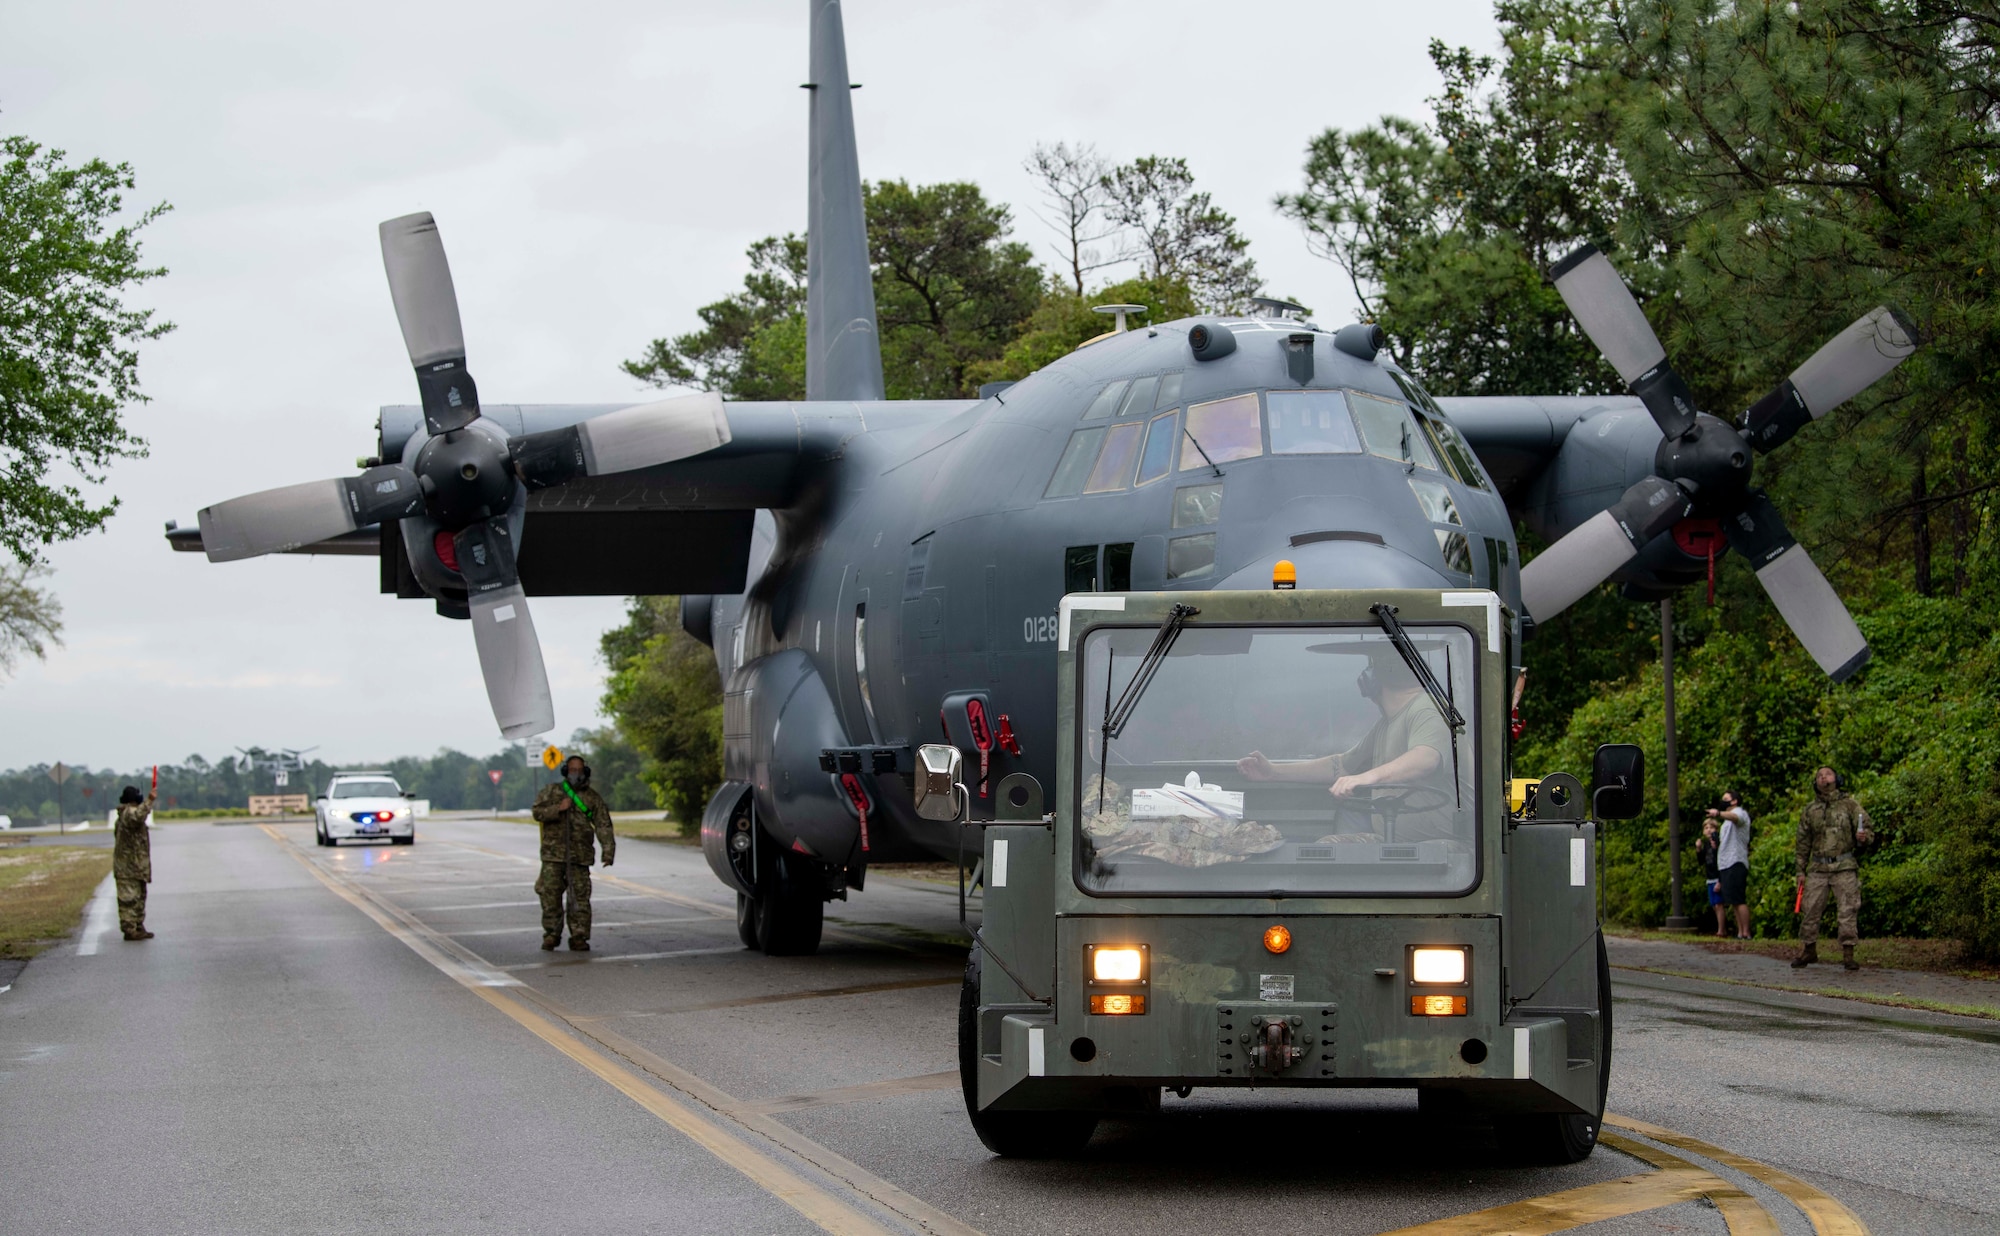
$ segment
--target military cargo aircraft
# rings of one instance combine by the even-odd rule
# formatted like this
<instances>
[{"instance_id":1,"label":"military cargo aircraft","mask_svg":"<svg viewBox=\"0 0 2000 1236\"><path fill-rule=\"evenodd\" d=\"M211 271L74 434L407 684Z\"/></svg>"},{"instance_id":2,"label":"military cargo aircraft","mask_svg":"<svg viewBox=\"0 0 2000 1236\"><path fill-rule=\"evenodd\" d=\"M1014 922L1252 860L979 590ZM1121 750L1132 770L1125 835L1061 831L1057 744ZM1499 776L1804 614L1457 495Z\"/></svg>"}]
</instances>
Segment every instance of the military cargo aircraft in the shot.
<instances>
[{"instance_id":1,"label":"military cargo aircraft","mask_svg":"<svg viewBox=\"0 0 2000 1236\"><path fill-rule=\"evenodd\" d=\"M949 742L965 753L971 817L993 819L997 779L1013 771L1056 783L1056 650L1067 642L1065 597L1142 590L1269 589L1278 561L1291 562L1299 588L1459 589L1508 617L1512 641L1608 579L1642 596L1668 595L1711 566L1696 530L1720 525L1816 661L1837 679L1863 664L1868 648L1838 598L1751 480L1754 460L1884 375L1913 348L1909 327L1885 307L1870 310L1734 423L1698 408L1610 261L1588 246L1550 273L1579 323L1631 387L1606 397L1435 398L1386 355L1378 326L1315 327L1295 305L1134 326L1127 306L1107 333L1023 380L963 401L885 401L839 0L811 0L807 399L736 403L705 393L631 406L482 403L473 380L438 225L424 213L380 225L385 266L422 402L381 408L378 445L358 475L252 494L204 508L197 529L169 529L174 547L224 561L280 552L379 554L382 592L433 602L441 616L470 622L495 715L507 738L544 734L555 722L528 596L681 594L683 627L714 649L725 686L725 779L702 818L703 848L717 876L737 891L743 940L774 954L815 950L825 901L862 887L869 864L955 856L959 826L918 817L908 784L919 744ZM1554 543L1524 568L1514 520Z\"/></svg>"}]
</instances>

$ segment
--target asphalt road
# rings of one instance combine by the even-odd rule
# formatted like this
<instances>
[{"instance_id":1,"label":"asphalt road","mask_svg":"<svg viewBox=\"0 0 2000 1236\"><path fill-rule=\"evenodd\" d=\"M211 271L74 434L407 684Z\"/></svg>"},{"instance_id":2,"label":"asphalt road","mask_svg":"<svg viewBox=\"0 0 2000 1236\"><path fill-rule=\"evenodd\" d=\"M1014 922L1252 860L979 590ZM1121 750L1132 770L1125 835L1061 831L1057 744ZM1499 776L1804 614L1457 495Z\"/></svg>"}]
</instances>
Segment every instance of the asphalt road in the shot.
<instances>
[{"instance_id":1,"label":"asphalt road","mask_svg":"<svg viewBox=\"0 0 2000 1236\"><path fill-rule=\"evenodd\" d=\"M1744 1155L1742 1161L1636 1134L1571 1168L1499 1165L1488 1131L1419 1123L1407 1092L1170 1095L1158 1120L1107 1124L1083 1158L1062 1164L991 1158L966 1126L954 1074L955 999L963 954L950 887L881 878L833 912L819 957L775 960L740 949L727 897L693 849L631 841L597 883L592 953L540 952L531 829L515 822L430 821L415 847L315 849L308 825L169 825L154 831L153 942L124 943L99 913L79 939L42 955L0 999L0 1232L737 1232L1140 1233L1272 1230L1373 1233L1526 1202L1540 1227L1512 1212L1433 1231L1784 1232L1831 1230L1772 1187L1771 1167L1842 1203L1877 1233L2000 1233L2000 1035L1949 1033L1711 998L1620 988L1612 1111ZM1638 1209L1635 1193L1700 1178L1723 1210L1685 1190Z\"/></svg>"}]
</instances>

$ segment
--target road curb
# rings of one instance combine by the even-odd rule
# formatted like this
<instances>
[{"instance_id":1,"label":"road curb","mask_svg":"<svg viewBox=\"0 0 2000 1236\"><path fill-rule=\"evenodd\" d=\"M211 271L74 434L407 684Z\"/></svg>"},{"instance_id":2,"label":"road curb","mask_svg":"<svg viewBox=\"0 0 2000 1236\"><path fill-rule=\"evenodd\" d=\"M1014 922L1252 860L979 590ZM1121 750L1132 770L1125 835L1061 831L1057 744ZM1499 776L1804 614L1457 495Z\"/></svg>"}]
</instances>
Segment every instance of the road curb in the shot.
<instances>
[{"instance_id":1,"label":"road curb","mask_svg":"<svg viewBox=\"0 0 2000 1236\"><path fill-rule=\"evenodd\" d=\"M1891 1006L1731 982L1676 976L1614 965L1610 966L1614 985L1733 1000L1792 1010L1843 1017L1905 1028L1968 1035L2000 1045L2000 1021L1899 1006Z\"/></svg>"}]
</instances>

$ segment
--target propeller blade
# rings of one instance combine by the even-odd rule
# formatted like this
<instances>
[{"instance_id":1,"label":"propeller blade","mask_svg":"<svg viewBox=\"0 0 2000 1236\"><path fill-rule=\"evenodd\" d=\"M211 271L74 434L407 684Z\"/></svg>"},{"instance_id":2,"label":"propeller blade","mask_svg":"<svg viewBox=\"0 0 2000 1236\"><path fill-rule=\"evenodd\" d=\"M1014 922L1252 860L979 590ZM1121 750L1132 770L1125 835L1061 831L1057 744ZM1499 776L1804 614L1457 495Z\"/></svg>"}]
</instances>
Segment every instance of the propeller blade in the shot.
<instances>
[{"instance_id":1,"label":"propeller blade","mask_svg":"<svg viewBox=\"0 0 2000 1236\"><path fill-rule=\"evenodd\" d=\"M1885 376L1915 350L1915 327L1892 306L1878 306L1829 340L1781 384L1747 411L1743 425L1754 448L1767 453L1797 434L1806 424L1827 414Z\"/></svg>"},{"instance_id":2,"label":"propeller blade","mask_svg":"<svg viewBox=\"0 0 2000 1236\"><path fill-rule=\"evenodd\" d=\"M452 278L436 222L427 211L384 221L379 227L380 241L392 298L412 365L416 372L428 429L433 435L461 428L479 416L476 388L466 368L464 336Z\"/></svg>"},{"instance_id":3,"label":"propeller blade","mask_svg":"<svg viewBox=\"0 0 2000 1236\"><path fill-rule=\"evenodd\" d=\"M553 703L537 634L521 585L515 584L471 597L468 604L482 673L493 712L504 738L514 739L547 732L554 727Z\"/></svg>"},{"instance_id":4,"label":"propeller blade","mask_svg":"<svg viewBox=\"0 0 2000 1236\"><path fill-rule=\"evenodd\" d=\"M620 409L563 428L514 438L509 446L516 470L530 489L546 488L583 476L595 476L631 471L702 454L732 440L722 396L704 393Z\"/></svg>"},{"instance_id":5,"label":"propeller blade","mask_svg":"<svg viewBox=\"0 0 2000 1236\"><path fill-rule=\"evenodd\" d=\"M1761 491L1752 491L1744 507L1723 522L1732 548L1743 555L1784 620L1822 670L1839 683L1868 663L1871 653L1854 620L1819 568L1790 534L1776 508Z\"/></svg>"},{"instance_id":6,"label":"propeller blade","mask_svg":"<svg viewBox=\"0 0 2000 1236\"><path fill-rule=\"evenodd\" d=\"M1666 353L1637 301L1610 261L1594 245L1586 244L1552 267L1549 275L1576 321L1634 394L1640 397L1667 438L1676 439L1694 425L1695 407L1690 390L1667 363Z\"/></svg>"},{"instance_id":7,"label":"propeller blade","mask_svg":"<svg viewBox=\"0 0 2000 1236\"><path fill-rule=\"evenodd\" d=\"M211 562L225 562L287 551L354 531L358 527L415 514L423 509L423 497L415 474L399 464L368 469L356 477L313 481L234 498L200 510L198 517L204 550Z\"/></svg>"},{"instance_id":8,"label":"propeller blade","mask_svg":"<svg viewBox=\"0 0 2000 1236\"><path fill-rule=\"evenodd\" d=\"M1522 608L1539 623L1553 618L1624 566L1649 542L1688 514L1692 507L1689 495L1674 482L1651 476L1636 483L1614 504L1569 532L1520 569Z\"/></svg>"},{"instance_id":9,"label":"propeller blade","mask_svg":"<svg viewBox=\"0 0 2000 1236\"><path fill-rule=\"evenodd\" d=\"M507 520L496 517L467 527L453 537L458 571L467 583L469 608L482 672L493 711L504 737L517 738L549 731L554 725L552 700L538 639L516 570L516 553Z\"/></svg>"}]
</instances>

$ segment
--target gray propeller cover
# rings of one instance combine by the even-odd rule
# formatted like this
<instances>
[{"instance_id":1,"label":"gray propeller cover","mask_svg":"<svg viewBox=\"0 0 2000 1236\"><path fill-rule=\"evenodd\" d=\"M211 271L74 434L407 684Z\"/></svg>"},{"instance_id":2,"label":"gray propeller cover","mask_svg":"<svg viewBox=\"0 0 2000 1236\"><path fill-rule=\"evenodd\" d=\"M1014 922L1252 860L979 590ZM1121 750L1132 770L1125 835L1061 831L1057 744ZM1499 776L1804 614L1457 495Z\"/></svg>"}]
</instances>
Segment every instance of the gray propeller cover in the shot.
<instances>
[{"instance_id":1,"label":"gray propeller cover","mask_svg":"<svg viewBox=\"0 0 2000 1236\"><path fill-rule=\"evenodd\" d=\"M419 212L382 222L379 229L384 265L398 319L412 366L420 368L442 361L463 359L466 354L464 335L450 270L436 223L429 212Z\"/></svg>"},{"instance_id":2,"label":"gray propeller cover","mask_svg":"<svg viewBox=\"0 0 2000 1236\"><path fill-rule=\"evenodd\" d=\"M1915 350L1915 341L1905 323L1887 306L1876 307L1828 341L1791 375L1789 379L1816 420L1884 377Z\"/></svg>"},{"instance_id":3,"label":"gray propeller cover","mask_svg":"<svg viewBox=\"0 0 2000 1236\"><path fill-rule=\"evenodd\" d=\"M494 715L504 737L515 739L548 732L554 725L552 697L536 630L522 587L517 583L470 597L469 606L480 665Z\"/></svg>"},{"instance_id":4,"label":"gray propeller cover","mask_svg":"<svg viewBox=\"0 0 2000 1236\"><path fill-rule=\"evenodd\" d=\"M1593 246L1585 246L1557 267L1554 278L1556 288L1578 324L1629 386L1666 360L1666 353L1633 294L1610 261Z\"/></svg>"}]
</instances>

